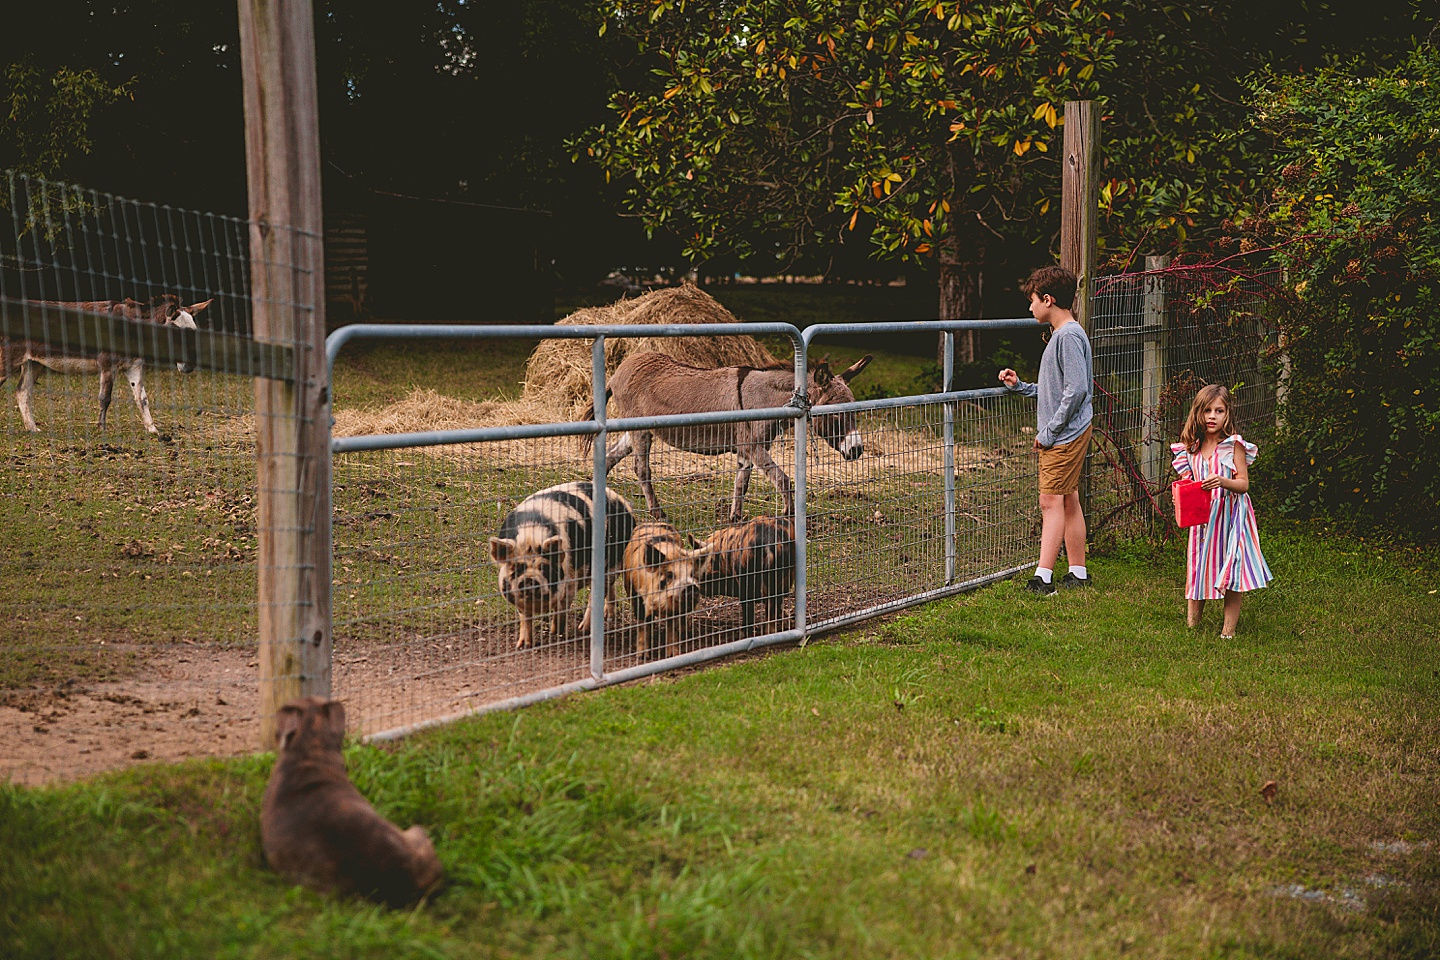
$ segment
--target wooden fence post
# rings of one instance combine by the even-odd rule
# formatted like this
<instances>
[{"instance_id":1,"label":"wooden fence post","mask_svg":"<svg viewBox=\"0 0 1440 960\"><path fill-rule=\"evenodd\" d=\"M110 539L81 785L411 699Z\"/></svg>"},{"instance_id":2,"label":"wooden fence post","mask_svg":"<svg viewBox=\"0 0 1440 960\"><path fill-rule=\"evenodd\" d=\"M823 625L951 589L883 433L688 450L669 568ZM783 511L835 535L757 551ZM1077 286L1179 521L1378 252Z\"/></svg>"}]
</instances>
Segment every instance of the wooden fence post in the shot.
<instances>
[{"instance_id":1,"label":"wooden fence post","mask_svg":"<svg viewBox=\"0 0 1440 960\"><path fill-rule=\"evenodd\" d=\"M1098 183L1099 114L1092 101L1068 101L1064 110L1064 152L1062 160L1062 183L1060 264L1075 274L1079 282L1073 310L1074 316L1088 335L1092 333L1098 218ZM1088 514L1091 507L1091 453L1087 451L1080 489L1081 508Z\"/></svg>"},{"instance_id":2,"label":"wooden fence post","mask_svg":"<svg viewBox=\"0 0 1440 960\"><path fill-rule=\"evenodd\" d=\"M294 381L255 380L257 456L260 749L273 749L275 710L295 697L331 692L331 495L330 412L325 353L323 238L312 0L239 0L249 204L251 297L254 338L295 345Z\"/></svg>"},{"instance_id":3,"label":"wooden fence post","mask_svg":"<svg viewBox=\"0 0 1440 960\"><path fill-rule=\"evenodd\" d=\"M1167 352L1166 347L1166 294L1163 276L1158 274L1169 266L1170 256L1146 256L1145 261L1146 278L1142 312L1141 398L1142 408L1142 426L1148 437L1144 446L1144 469L1146 480L1158 485L1168 462L1165 425L1159 410L1166 377Z\"/></svg>"},{"instance_id":4,"label":"wooden fence post","mask_svg":"<svg viewBox=\"0 0 1440 960\"><path fill-rule=\"evenodd\" d=\"M1062 186L1060 264L1074 273L1080 282L1073 314L1087 333L1091 332L1096 261L1096 245L1098 222L1098 183L1099 115L1093 101L1069 101L1064 106L1064 152L1062 168Z\"/></svg>"}]
</instances>

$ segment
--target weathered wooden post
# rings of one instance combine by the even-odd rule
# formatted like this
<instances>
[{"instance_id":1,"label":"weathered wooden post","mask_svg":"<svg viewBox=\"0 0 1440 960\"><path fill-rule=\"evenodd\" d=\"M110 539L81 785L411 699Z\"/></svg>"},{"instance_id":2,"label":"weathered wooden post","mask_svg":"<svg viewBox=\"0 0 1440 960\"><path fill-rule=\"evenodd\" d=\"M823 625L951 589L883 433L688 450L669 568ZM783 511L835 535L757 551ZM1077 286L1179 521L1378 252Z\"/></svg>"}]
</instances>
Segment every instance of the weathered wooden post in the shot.
<instances>
[{"instance_id":1,"label":"weathered wooden post","mask_svg":"<svg viewBox=\"0 0 1440 960\"><path fill-rule=\"evenodd\" d=\"M294 381L255 380L258 513L258 600L261 749L273 749L275 710L295 697L331 692L331 489L330 412L324 343L325 339L321 195L312 0L239 0L250 226L252 324L254 338L294 345Z\"/></svg>"},{"instance_id":2,"label":"weathered wooden post","mask_svg":"<svg viewBox=\"0 0 1440 960\"><path fill-rule=\"evenodd\" d=\"M1074 273L1079 282L1073 313L1088 335L1092 333L1098 223L1098 184L1099 114L1093 101L1068 101L1064 110L1064 152L1062 160L1062 183L1060 264ZM1083 510L1089 514L1091 501L1091 455L1087 452L1080 493Z\"/></svg>"},{"instance_id":3,"label":"weathered wooden post","mask_svg":"<svg viewBox=\"0 0 1440 960\"><path fill-rule=\"evenodd\" d=\"M1060 264L1074 273L1080 281L1074 312L1076 318L1089 334L1091 329L1098 220L1098 183L1099 115L1093 101L1069 101L1064 106L1064 154L1062 164L1062 184Z\"/></svg>"},{"instance_id":4,"label":"weathered wooden post","mask_svg":"<svg viewBox=\"0 0 1440 960\"><path fill-rule=\"evenodd\" d=\"M1143 466L1145 478L1153 485L1159 485L1168 461L1165 425L1160 410L1161 397L1166 378L1167 348L1166 339L1166 292L1162 272L1169 264L1170 256L1146 256L1145 261L1146 274L1142 308L1141 355L1141 400L1142 428L1145 432Z\"/></svg>"}]
</instances>

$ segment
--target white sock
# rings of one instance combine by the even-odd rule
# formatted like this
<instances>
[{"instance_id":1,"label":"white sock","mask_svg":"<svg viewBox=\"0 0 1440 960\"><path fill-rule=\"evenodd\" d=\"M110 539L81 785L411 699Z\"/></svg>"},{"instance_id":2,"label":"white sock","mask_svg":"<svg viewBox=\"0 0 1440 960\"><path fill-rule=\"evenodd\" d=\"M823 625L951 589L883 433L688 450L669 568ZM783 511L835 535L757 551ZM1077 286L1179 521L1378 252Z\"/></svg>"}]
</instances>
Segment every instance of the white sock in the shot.
<instances>
[{"instance_id":1,"label":"white sock","mask_svg":"<svg viewBox=\"0 0 1440 960\"><path fill-rule=\"evenodd\" d=\"M1069 565L1069 572L1079 579L1086 579L1089 577L1085 566L1081 565Z\"/></svg>"},{"instance_id":2,"label":"white sock","mask_svg":"<svg viewBox=\"0 0 1440 960\"><path fill-rule=\"evenodd\" d=\"M1052 582L1053 570L1049 568L1037 567L1035 573L1044 583L1049 584Z\"/></svg>"}]
</instances>

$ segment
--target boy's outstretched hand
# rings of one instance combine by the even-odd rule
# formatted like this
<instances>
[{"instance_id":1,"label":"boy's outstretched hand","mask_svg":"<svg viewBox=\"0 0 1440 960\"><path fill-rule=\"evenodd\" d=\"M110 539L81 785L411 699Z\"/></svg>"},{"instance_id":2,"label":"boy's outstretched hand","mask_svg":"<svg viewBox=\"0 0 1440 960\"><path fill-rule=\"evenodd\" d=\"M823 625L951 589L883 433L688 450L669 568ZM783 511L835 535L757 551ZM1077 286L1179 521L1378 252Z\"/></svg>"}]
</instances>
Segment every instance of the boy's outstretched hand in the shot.
<instances>
[{"instance_id":1,"label":"boy's outstretched hand","mask_svg":"<svg viewBox=\"0 0 1440 960\"><path fill-rule=\"evenodd\" d=\"M1018 382L1018 375L1013 369L1005 368L999 372L998 378L1005 386L1013 388Z\"/></svg>"}]
</instances>

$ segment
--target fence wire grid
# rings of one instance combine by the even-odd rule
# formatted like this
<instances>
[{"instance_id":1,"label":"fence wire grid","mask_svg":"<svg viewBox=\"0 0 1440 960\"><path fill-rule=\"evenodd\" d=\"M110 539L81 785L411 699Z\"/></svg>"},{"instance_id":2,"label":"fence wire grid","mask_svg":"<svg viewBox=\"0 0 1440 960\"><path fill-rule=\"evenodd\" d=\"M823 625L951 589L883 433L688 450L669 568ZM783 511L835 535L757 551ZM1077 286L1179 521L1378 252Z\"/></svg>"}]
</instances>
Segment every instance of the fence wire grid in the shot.
<instances>
[{"instance_id":1,"label":"fence wire grid","mask_svg":"<svg viewBox=\"0 0 1440 960\"><path fill-rule=\"evenodd\" d=\"M241 219L141 202L3 171L0 186L0 375L12 389L0 394L0 525L7 539L0 556L0 585L7 615L0 629L0 775L23 783L79 775L150 757L176 758L252 749L256 739L256 572L255 373L272 373L252 350L250 225ZM294 265L268 262L260 268L287 277Z\"/></svg>"},{"instance_id":2,"label":"fence wire grid","mask_svg":"<svg viewBox=\"0 0 1440 960\"><path fill-rule=\"evenodd\" d=\"M1279 279L1279 271L1248 274L1211 267L1174 267L1100 278L1094 298L1090 336L1094 360L1094 435L1082 489L1092 540L1120 540L1128 537L1166 535L1174 530L1168 490L1173 477L1169 444L1177 441L1195 395L1204 384L1222 384L1233 392L1235 427L1249 439L1264 442L1273 437L1283 361L1279 350L1272 287Z\"/></svg>"}]
</instances>

